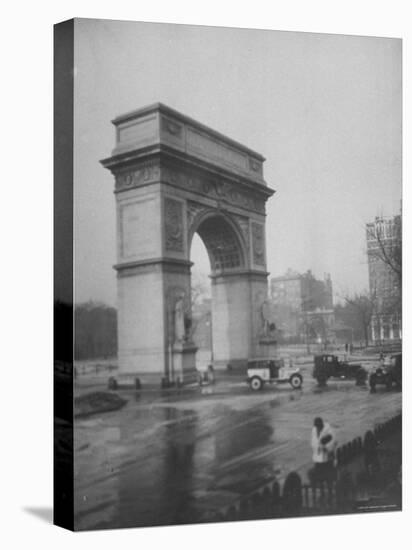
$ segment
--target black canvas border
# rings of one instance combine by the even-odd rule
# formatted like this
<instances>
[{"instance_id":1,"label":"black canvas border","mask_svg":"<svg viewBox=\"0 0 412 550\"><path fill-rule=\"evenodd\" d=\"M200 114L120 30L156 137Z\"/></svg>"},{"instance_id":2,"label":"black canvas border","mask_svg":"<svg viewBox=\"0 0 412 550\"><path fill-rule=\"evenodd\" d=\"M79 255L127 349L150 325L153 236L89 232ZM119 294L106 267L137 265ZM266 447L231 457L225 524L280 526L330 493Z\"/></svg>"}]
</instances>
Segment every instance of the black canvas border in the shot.
<instances>
[{"instance_id":1,"label":"black canvas border","mask_svg":"<svg viewBox=\"0 0 412 550\"><path fill-rule=\"evenodd\" d=\"M53 521L55 525L74 530L74 462L73 439L73 317L73 160L74 100L73 96L74 74L74 19L54 25L54 225L54 418L54 508Z\"/></svg>"}]
</instances>

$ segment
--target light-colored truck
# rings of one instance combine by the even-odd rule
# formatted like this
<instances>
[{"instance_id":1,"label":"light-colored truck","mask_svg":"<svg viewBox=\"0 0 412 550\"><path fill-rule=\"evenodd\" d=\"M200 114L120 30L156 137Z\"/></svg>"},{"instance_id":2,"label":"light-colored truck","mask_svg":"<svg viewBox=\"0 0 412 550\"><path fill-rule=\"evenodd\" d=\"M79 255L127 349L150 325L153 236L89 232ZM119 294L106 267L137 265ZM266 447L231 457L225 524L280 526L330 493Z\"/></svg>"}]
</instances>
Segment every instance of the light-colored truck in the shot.
<instances>
[{"instance_id":1,"label":"light-colored truck","mask_svg":"<svg viewBox=\"0 0 412 550\"><path fill-rule=\"evenodd\" d=\"M260 391L266 383L273 384L289 383L293 389L300 389L303 382L303 378L300 372L300 369L290 364L286 366L284 359L258 358L253 358L248 361L247 370L247 381L253 391Z\"/></svg>"}]
</instances>

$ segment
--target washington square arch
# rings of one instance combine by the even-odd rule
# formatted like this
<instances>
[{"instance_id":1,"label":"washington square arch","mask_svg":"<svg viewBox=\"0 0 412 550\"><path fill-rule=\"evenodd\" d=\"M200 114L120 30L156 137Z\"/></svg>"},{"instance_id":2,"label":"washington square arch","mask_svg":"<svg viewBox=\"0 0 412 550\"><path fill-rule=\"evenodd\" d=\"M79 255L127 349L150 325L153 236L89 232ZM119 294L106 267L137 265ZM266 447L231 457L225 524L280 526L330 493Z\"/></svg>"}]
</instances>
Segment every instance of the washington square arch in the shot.
<instances>
[{"instance_id":1,"label":"washington square arch","mask_svg":"<svg viewBox=\"0 0 412 550\"><path fill-rule=\"evenodd\" d=\"M192 238L196 232L203 242L209 256L211 269L213 346L214 367L243 367L249 357L265 355L270 348L272 324L265 310L267 287L265 228L265 202L275 192L267 186L263 176L263 156L162 104L158 103L118 117L112 121L116 130L116 144L111 157L102 161L103 166L111 171L115 178L115 191L117 214L117 253L118 343L119 377L137 379L142 383L183 383L191 381L196 373L196 348L191 337L191 267L190 254Z\"/></svg>"}]
</instances>

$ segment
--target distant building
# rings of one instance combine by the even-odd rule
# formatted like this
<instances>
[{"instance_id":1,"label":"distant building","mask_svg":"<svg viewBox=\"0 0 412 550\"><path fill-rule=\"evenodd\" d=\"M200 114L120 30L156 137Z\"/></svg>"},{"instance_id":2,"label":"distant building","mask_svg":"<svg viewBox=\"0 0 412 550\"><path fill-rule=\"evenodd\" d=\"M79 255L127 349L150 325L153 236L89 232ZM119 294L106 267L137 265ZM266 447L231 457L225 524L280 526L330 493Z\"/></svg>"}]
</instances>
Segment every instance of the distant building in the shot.
<instances>
[{"instance_id":1,"label":"distant building","mask_svg":"<svg viewBox=\"0 0 412 550\"><path fill-rule=\"evenodd\" d=\"M401 282L400 277L396 270L401 264L395 254L401 254L401 215L390 218L376 217L374 221L366 225L366 232L368 263L370 293L374 296L376 301L375 312L372 319L371 328L371 339L375 343L402 339L401 314L402 307L401 292Z\"/></svg>"},{"instance_id":2,"label":"distant building","mask_svg":"<svg viewBox=\"0 0 412 550\"><path fill-rule=\"evenodd\" d=\"M271 279L270 286L271 299L274 305L277 319L277 328L281 331L283 341L298 342L326 343L334 340L334 318L333 303L332 282L329 274L325 274L323 281L316 279L310 270L303 274L298 273L289 269L285 275Z\"/></svg>"}]
</instances>

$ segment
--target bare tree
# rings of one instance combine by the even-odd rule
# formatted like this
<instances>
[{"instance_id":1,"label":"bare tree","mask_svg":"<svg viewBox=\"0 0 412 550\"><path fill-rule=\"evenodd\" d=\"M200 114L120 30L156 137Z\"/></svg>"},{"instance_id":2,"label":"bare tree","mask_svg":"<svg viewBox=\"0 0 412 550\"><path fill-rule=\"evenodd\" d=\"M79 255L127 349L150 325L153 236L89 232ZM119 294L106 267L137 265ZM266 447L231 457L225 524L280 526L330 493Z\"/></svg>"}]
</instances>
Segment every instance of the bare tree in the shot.
<instances>
[{"instance_id":1,"label":"bare tree","mask_svg":"<svg viewBox=\"0 0 412 550\"><path fill-rule=\"evenodd\" d=\"M365 341L365 345L368 346L369 342L369 332L373 315L376 308L376 292L374 291L370 293L366 292L356 293L352 295L345 295L344 299L348 306L352 309L363 329L363 336Z\"/></svg>"},{"instance_id":2,"label":"bare tree","mask_svg":"<svg viewBox=\"0 0 412 550\"><path fill-rule=\"evenodd\" d=\"M377 245L369 250L369 255L379 260L389 267L396 277L400 288L402 287L402 220L401 216L396 216L390 225L375 223L374 234L376 244Z\"/></svg>"},{"instance_id":3,"label":"bare tree","mask_svg":"<svg viewBox=\"0 0 412 550\"><path fill-rule=\"evenodd\" d=\"M116 309L105 304L91 301L84 303L76 304L74 313L75 317L75 355L76 359L90 359L116 356L117 352L117 313Z\"/></svg>"},{"instance_id":4,"label":"bare tree","mask_svg":"<svg viewBox=\"0 0 412 550\"><path fill-rule=\"evenodd\" d=\"M207 284L204 280L198 278L192 281L191 290L191 304L192 308L202 303L205 299L210 298L210 290Z\"/></svg>"}]
</instances>

